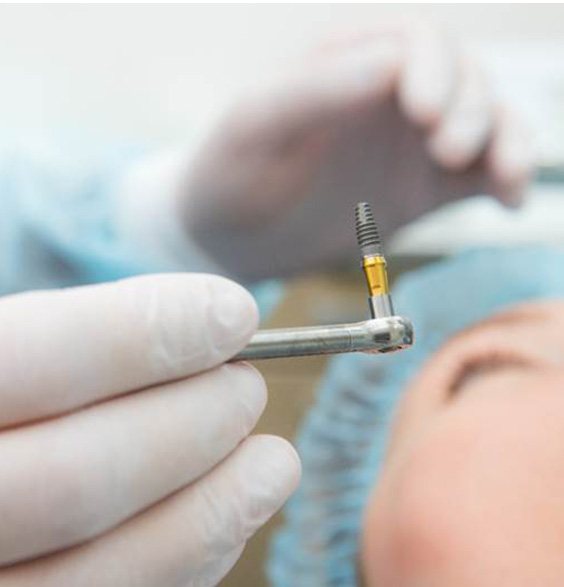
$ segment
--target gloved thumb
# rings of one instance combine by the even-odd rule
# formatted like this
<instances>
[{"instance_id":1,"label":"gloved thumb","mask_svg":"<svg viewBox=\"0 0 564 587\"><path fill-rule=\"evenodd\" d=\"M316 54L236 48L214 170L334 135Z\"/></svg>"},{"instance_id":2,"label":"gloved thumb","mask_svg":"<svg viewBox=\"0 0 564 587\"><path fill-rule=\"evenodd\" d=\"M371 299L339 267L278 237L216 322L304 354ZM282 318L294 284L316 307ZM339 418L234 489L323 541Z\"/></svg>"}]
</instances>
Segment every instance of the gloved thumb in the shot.
<instances>
[{"instance_id":1,"label":"gloved thumb","mask_svg":"<svg viewBox=\"0 0 564 587\"><path fill-rule=\"evenodd\" d=\"M0 324L3 332L2 357L16 357L3 362L0 383L0 425L20 422L70 411L95 402L208 370L227 361L245 346L257 327L258 311L252 296L241 286L223 277L200 274L164 274L143 276L105 284L54 291L44 291L4 298L0 304ZM45 344L47 333L55 333ZM12 349L18 349L17 358Z\"/></svg>"},{"instance_id":2,"label":"gloved thumb","mask_svg":"<svg viewBox=\"0 0 564 587\"><path fill-rule=\"evenodd\" d=\"M237 283L220 276L204 274L163 274L130 279L120 282L123 288L130 291L137 298L135 305L140 306L138 317L142 335L148 336L145 354L152 372L146 374L156 383L192 375L220 365L238 353L248 342L258 325L258 309L250 293Z\"/></svg>"}]
</instances>

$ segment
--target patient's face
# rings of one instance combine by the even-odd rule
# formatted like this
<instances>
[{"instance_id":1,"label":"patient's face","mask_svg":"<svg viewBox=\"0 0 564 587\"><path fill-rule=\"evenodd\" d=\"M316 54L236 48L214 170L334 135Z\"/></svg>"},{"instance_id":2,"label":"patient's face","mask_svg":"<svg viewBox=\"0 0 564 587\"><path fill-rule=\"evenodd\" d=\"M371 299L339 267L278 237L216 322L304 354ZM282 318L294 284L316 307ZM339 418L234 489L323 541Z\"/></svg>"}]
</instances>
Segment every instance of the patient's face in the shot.
<instances>
[{"instance_id":1,"label":"patient's face","mask_svg":"<svg viewBox=\"0 0 564 587\"><path fill-rule=\"evenodd\" d=\"M533 303L499 315L457 336L433 357L410 387L398 414L386 464L365 515L361 562L366 584L371 587L563 587L564 581L564 303Z\"/></svg>"}]
</instances>

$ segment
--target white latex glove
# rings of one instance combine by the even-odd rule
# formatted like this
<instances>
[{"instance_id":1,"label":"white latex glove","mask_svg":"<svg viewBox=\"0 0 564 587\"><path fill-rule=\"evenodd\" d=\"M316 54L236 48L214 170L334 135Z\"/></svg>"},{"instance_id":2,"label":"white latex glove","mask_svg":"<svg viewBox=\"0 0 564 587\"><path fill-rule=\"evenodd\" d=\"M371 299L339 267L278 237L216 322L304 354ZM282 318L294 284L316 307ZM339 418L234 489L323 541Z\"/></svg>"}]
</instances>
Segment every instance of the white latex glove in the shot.
<instances>
[{"instance_id":1,"label":"white latex glove","mask_svg":"<svg viewBox=\"0 0 564 587\"><path fill-rule=\"evenodd\" d=\"M254 300L243 288L223 278L201 275L164 275L131 279L107 285L19 295L0 300L0 587L199 587L217 584L238 558L248 537L280 507L297 483L300 465L292 448L281 438L249 435L265 405L266 393L262 377L249 365L222 364L245 345L257 324Z\"/></svg>"},{"instance_id":2,"label":"white latex glove","mask_svg":"<svg viewBox=\"0 0 564 587\"><path fill-rule=\"evenodd\" d=\"M363 199L372 203L383 235L449 200L472 194L489 192L510 206L518 203L532 167L529 138L517 121L495 104L484 76L474 62L461 54L453 41L426 22L399 20L378 25L367 33L336 42L308 58L294 72L242 99L223 119L191 165L185 164L185 180L175 196L185 232L214 260L240 278L248 280L286 274L350 258L355 241L351 227L354 203Z\"/></svg>"}]
</instances>

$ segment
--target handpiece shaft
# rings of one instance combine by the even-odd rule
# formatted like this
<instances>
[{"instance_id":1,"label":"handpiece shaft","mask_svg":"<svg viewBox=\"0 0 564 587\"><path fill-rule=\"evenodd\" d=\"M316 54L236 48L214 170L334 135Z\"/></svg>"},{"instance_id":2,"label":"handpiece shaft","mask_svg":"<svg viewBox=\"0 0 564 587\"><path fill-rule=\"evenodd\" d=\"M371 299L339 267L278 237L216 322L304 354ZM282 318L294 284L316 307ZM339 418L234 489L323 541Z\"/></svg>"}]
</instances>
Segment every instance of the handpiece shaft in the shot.
<instances>
[{"instance_id":1,"label":"handpiece shaft","mask_svg":"<svg viewBox=\"0 0 564 587\"><path fill-rule=\"evenodd\" d=\"M355 223L358 242L362 257L362 267L365 275L369 293L369 308L372 319L362 322L335 325L265 330L258 331L252 338L248 346L232 359L233 361L347 353L351 352L384 353L403 349L413 344L413 328L411 322L403 317L394 315L392 301L390 296L385 259L383 255L380 237L369 204L361 201L355 208Z\"/></svg>"},{"instance_id":2,"label":"handpiece shaft","mask_svg":"<svg viewBox=\"0 0 564 587\"><path fill-rule=\"evenodd\" d=\"M356 323L296 328L286 328L258 331L251 340L248 346L232 360L250 360L345 353L352 352L384 353L402 349L411 345L413 341L413 329L410 321L400 316L391 316Z\"/></svg>"}]
</instances>

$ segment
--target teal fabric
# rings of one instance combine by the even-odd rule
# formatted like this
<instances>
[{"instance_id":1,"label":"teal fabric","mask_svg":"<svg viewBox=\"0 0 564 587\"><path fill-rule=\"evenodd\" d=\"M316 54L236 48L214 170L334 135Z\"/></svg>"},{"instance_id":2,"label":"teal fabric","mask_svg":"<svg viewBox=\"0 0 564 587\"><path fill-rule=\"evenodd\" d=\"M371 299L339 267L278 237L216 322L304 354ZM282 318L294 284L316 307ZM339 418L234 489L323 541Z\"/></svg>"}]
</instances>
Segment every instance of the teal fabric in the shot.
<instances>
[{"instance_id":1,"label":"teal fabric","mask_svg":"<svg viewBox=\"0 0 564 587\"><path fill-rule=\"evenodd\" d=\"M394 411L409 379L418 371L423 363L445 340L458 331L510 305L527 300L564 298L564 253L542 247L527 247L514 249L493 249L470 251L404 276L395 287L394 300L397 312L413 319L417 341L412 349L389 356L345 355L333 360L319 391L316 402L304 422L296 444L303 462L303 478L299 489L285 510L286 522L273 541L268 569L274 587L354 587L358 585L356 566L362 509L378 476Z\"/></svg>"},{"instance_id":2,"label":"teal fabric","mask_svg":"<svg viewBox=\"0 0 564 587\"><path fill-rule=\"evenodd\" d=\"M56 141L41 140L11 141L9 146L0 145L0 296L28 290L70 286L114 280L143 273L161 272L163 268L146 260L153 255L133 249L117 230L115 210L121 182L130 165L150 154L146 146L112 145L99 141L83 141L71 135ZM257 299L263 317L268 315L282 295L283 287L278 281L268 281L253 285L250 289ZM191 271L189 259L184 270Z\"/></svg>"},{"instance_id":3,"label":"teal fabric","mask_svg":"<svg viewBox=\"0 0 564 587\"><path fill-rule=\"evenodd\" d=\"M64 286L111 280L157 269L145 266L140 255L121 240L114 223L115 191L129 163L141 156L141 149L123 147L110 149L93 146L78 145L73 141L65 141L63 146L55 147L39 141L0 149L0 293L4 294L33 289Z\"/></svg>"}]
</instances>

